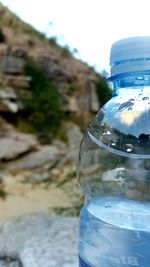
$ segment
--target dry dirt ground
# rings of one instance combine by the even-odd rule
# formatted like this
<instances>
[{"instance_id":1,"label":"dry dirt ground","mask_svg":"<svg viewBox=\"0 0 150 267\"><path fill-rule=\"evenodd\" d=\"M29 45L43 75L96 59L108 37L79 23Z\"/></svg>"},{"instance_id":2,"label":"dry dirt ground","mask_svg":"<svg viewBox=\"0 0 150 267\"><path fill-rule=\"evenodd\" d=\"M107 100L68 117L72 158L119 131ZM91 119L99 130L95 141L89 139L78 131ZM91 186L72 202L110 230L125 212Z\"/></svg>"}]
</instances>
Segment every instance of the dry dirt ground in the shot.
<instances>
[{"instance_id":1,"label":"dry dirt ground","mask_svg":"<svg viewBox=\"0 0 150 267\"><path fill-rule=\"evenodd\" d=\"M82 197L80 191L79 185L76 176L71 178L66 181L48 182L39 183L35 184L25 181L24 175L19 173L8 177L4 181L3 185L0 189L0 223L4 222L7 219L14 216L22 215L27 213L40 212L47 212L60 214L67 215L78 215L78 207L80 210L81 201Z\"/></svg>"}]
</instances>

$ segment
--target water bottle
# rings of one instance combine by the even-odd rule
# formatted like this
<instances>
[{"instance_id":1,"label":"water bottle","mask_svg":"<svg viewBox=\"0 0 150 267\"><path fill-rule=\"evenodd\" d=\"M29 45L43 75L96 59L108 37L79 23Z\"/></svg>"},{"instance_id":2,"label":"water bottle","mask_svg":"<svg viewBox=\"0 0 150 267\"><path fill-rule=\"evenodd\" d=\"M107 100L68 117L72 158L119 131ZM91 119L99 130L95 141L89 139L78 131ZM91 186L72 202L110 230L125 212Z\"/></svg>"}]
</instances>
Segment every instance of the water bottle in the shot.
<instances>
[{"instance_id":1,"label":"water bottle","mask_svg":"<svg viewBox=\"0 0 150 267\"><path fill-rule=\"evenodd\" d=\"M80 213L79 261L79 267L131 267L135 266L146 267L150 267L150 36L144 37L132 37L117 41L112 46L110 56L111 75L109 79L113 89L113 97L100 109L95 117L89 125L87 132L82 141L79 156L78 172L80 184L85 198L85 203Z\"/></svg>"}]
</instances>

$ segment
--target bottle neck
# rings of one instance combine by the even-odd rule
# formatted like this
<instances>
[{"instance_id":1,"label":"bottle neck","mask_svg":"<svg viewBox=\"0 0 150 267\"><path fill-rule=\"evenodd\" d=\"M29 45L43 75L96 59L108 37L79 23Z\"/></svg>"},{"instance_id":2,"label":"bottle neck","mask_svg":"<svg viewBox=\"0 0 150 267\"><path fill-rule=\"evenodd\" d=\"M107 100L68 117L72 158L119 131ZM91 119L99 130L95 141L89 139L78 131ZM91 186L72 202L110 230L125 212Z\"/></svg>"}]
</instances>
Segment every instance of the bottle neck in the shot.
<instances>
[{"instance_id":1,"label":"bottle neck","mask_svg":"<svg viewBox=\"0 0 150 267\"><path fill-rule=\"evenodd\" d=\"M136 91L138 95L139 91L144 90L146 94L149 93L150 95L150 71L143 72L139 72L131 73L116 75L115 76L110 78L109 81L111 82L111 86L113 90L113 96L116 96L122 94L122 92L126 92L126 94L132 94L133 90L135 95Z\"/></svg>"}]
</instances>

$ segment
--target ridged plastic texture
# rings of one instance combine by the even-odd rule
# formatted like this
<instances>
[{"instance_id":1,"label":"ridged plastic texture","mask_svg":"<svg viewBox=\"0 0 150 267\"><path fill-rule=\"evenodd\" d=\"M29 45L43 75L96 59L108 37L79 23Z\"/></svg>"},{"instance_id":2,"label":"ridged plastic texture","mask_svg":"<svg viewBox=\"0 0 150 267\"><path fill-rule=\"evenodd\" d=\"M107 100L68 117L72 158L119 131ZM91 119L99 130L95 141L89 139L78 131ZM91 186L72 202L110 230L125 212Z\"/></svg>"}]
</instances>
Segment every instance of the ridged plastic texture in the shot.
<instances>
[{"instance_id":1,"label":"ridged plastic texture","mask_svg":"<svg viewBox=\"0 0 150 267\"><path fill-rule=\"evenodd\" d=\"M112 45L110 56L111 76L112 76L125 73L139 71L146 71L150 70L150 36L140 36L138 37L132 37L120 40L116 42Z\"/></svg>"}]
</instances>

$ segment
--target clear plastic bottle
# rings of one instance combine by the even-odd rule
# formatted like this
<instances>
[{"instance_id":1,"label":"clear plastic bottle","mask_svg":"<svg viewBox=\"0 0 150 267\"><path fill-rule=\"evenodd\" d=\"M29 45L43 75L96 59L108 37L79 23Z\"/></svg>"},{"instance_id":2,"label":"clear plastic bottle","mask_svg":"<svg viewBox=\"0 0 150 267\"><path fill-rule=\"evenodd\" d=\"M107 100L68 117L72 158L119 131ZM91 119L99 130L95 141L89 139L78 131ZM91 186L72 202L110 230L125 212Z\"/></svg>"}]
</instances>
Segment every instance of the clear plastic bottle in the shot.
<instances>
[{"instance_id":1,"label":"clear plastic bottle","mask_svg":"<svg viewBox=\"0 0 150 267\"><path fill-rule=\"evenodd\" d=\"M111 71L110 81L113 85L114 96L98 112L96 116L90 124L81 144L78 168L79 179L82 190L85 196L85 203L80 214L79 267L131 267L136 266L145 267L149 267L150 263L150 37L134 37L121 40L113 44L110 57Z\"/></svg>"}]
</instances>

